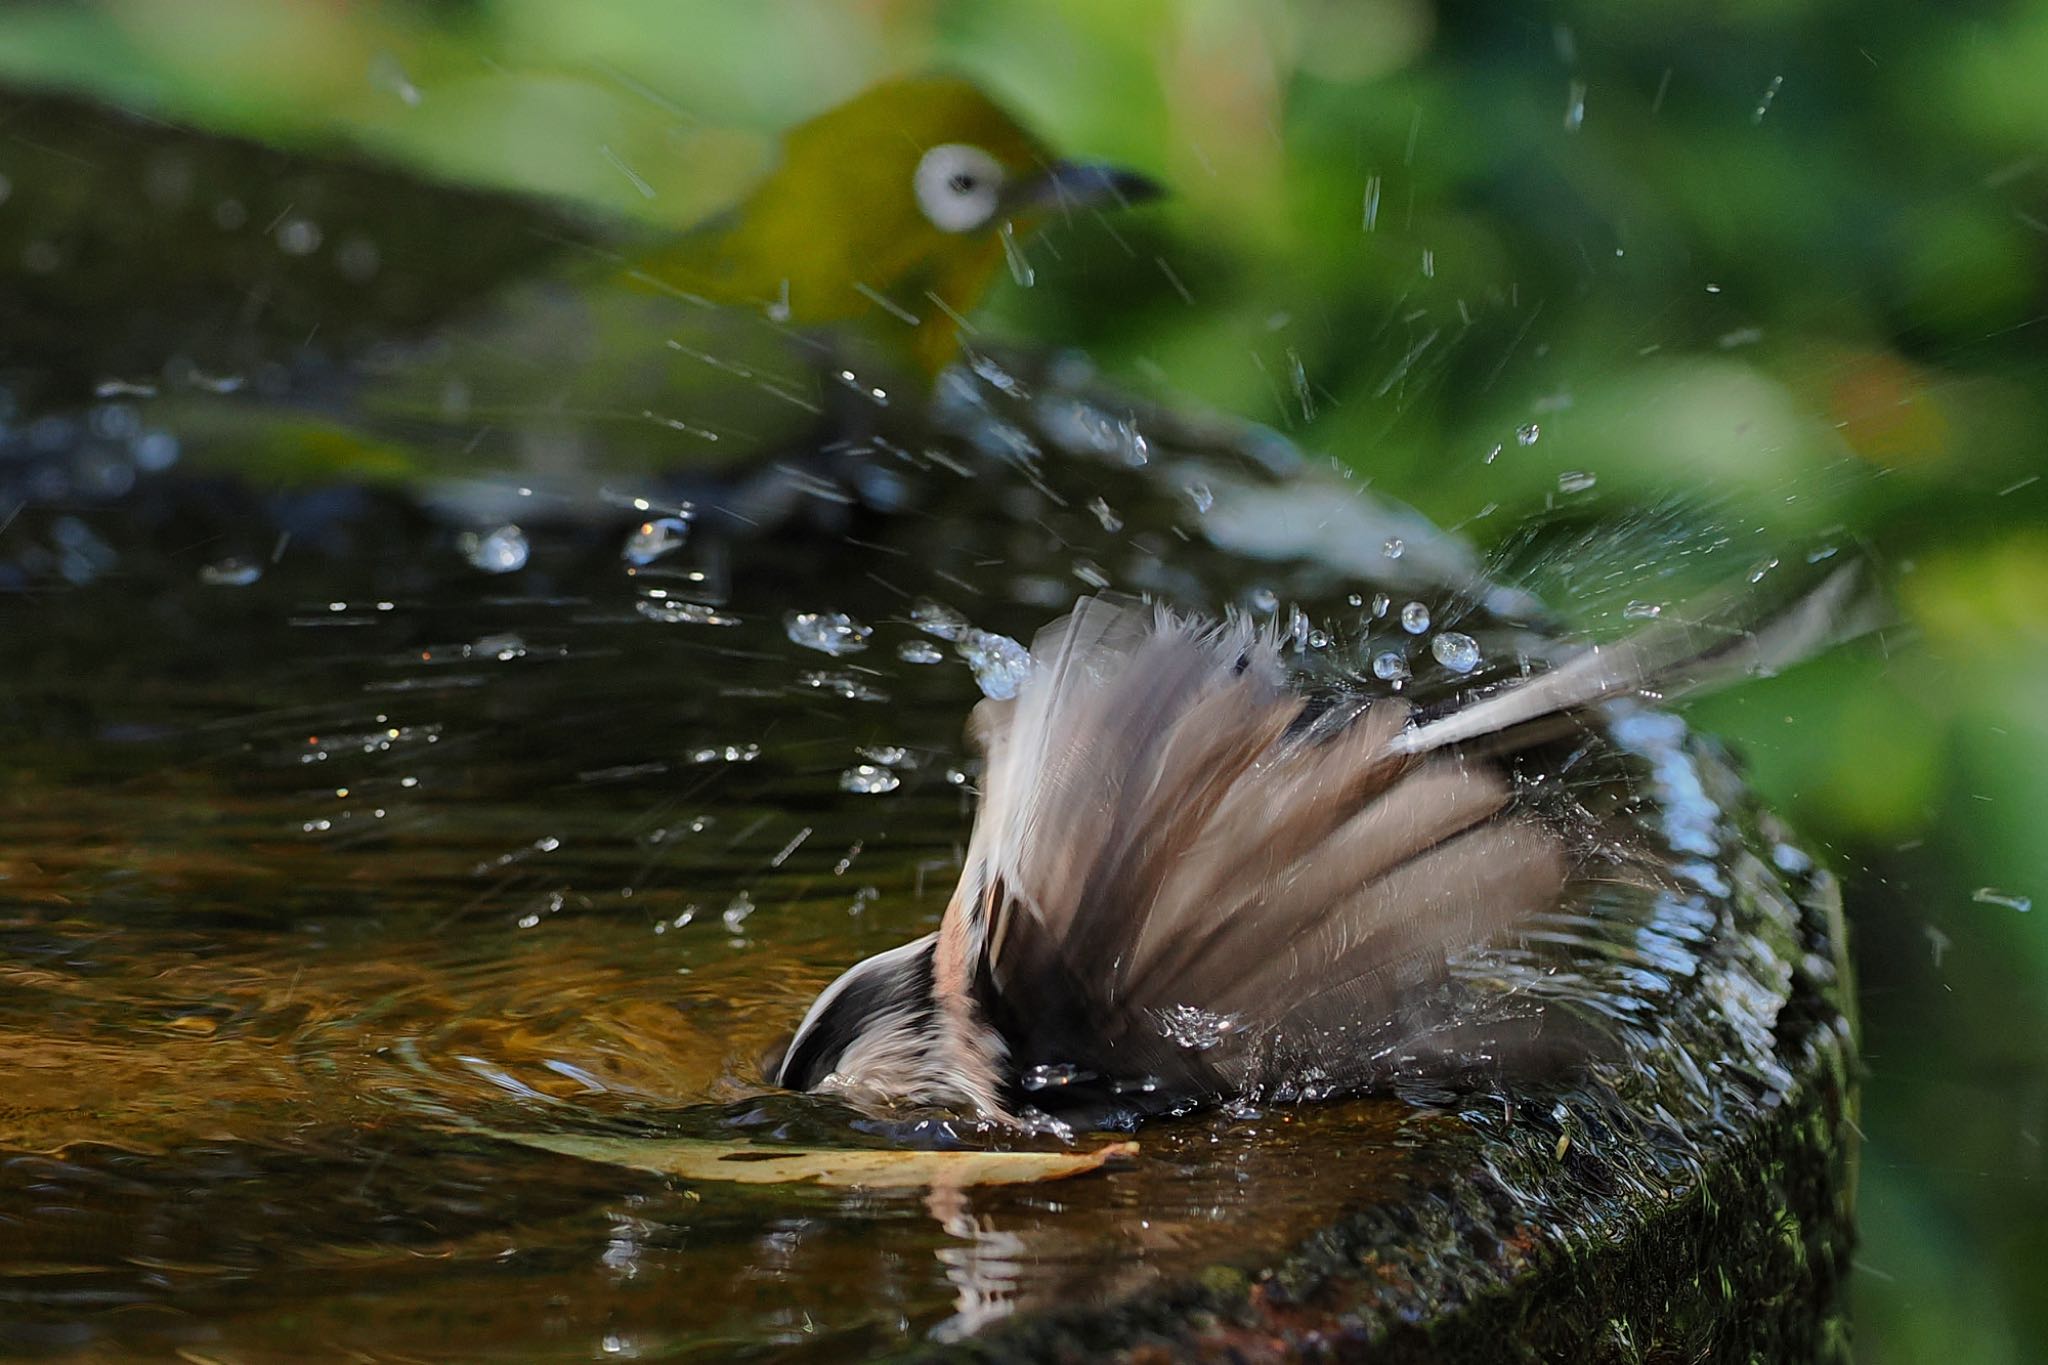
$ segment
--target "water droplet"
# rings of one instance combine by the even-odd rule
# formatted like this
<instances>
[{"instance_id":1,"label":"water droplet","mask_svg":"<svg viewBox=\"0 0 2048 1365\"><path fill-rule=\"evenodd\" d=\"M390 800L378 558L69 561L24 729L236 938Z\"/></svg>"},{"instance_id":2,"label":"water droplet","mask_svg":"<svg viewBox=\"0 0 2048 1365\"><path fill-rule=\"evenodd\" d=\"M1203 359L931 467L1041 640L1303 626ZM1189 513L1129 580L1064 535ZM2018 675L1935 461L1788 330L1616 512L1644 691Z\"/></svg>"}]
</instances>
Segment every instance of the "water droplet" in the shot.
<instances>
[{"instance_id":1,"label":"water droplet","mask_svg":"<svg viewBox=\"0 0 2048 1365\"><path fill-rule=\"evenodd\" d=\"M1029 470L1035 470L1042 461L1042 452L1036 441L1021 427L1006 421L983 419L964 433L975 449L985 456Z\"/></svg>"},{"instance_id":2,"label":"water droplet","mask_svg":"<svg viewBox=\"0 0 2048 1365\"><path fill-rule=\"evenodd\" d=\"M1186 485L1183 490L1198 514L1205 514L1213 507L1214 497L1212 489L1204 482L1196 481Z\"/></svg>"},{"instance_id":3,"label":"water droplet","mask_svg":"<svg viewBox=\"0 0 2048 1365\"><path fill-rule=\"evenodd\" d=\"M1374 618L1384 618L1391 609L1391 599L1386 593L1379 593L1374 595L1371 606L1371 613Z\"/></svg>"},{"instance_id":4,"label":"water droplet","mask_svg":"<svg viewBox=\"0 0 2048 1365\"><path fill-rule=\"evenodd\" d=\"M1483 457L1483 462L1488 465L1493 464L1503 452L1505 446L1496 442Z\"/></svg>"},{"instance_id":5,"label":"water droplet","mask_svg":"<svg viewBox=\"0 0 2048 1365\"><path fill-rule=\"evenodd\" d=\"M756 908L747 892L741 891L734 896L721 914L721 920L727 932L736 935L740 933L742 924L753 913Z\"/></svg>"},{"instance_id":6,"label":"water droplet","mask_svg":"<svg viewBox=\"0 0 2048 1365\"><path fill-rule=\"evenodd\" d=\"M976 354L969 357L970 370L991 387L1013 400L1022 401L1028 399L1029 393L1023 383L991 357Z\"/></svg>"},{"instance_id":7,"label":"water droplet","mask_svg":"<svg viewBox=\"0 0 2048 1365\"><path fill-rule=\"evenodd\" d=\"M937 664L943 661L944 655L937 646L926 640L910 640L899 645L896 652L898 658L904 662L917 665L928 665Z\"/></svg>"},{"instance_id":8,"label":"water droplet","mask_svg":"<svg viewBox=\"0 0 2048 1365\"><path fill-rule=\"evenodd\" d=\"M924 598L914 604L910 612L910 621L920 631L940 639L954 641L962 639L972 627L965 616L949 606Z\"/></svg>"},{"instance_id":9,"label":"water droplet","mask_svg":"<svg viewBox=\"0 0 2048 1365\"><path fill-rule=\"evenodd\" d=\"M1752 114L1752 122L1760 125L1768 112L1783 83L1784 77L1779 75L1773 77L1762 94Z\"/></svg>"},{"instance_id":10,"label":"water droplet","mask_svg":"<svg viewBox=\"0 0 2048 1365\"><path fill-rule=\"evenodd\" d=\"M528 542L521 528L512 524L506 524L486 533L464 532L457 538L458 549L472 566L491 574L503 574L517 571L526 565L530 552Z\"/></svg>"},{"instance_id":11,"label":"water droplet","mask_svg":"<svg viewBox=\"0 0 2048 1365\"><path fill-rule=\"evenodd\" d=\"M982 692L993 700L1013 699L1032 672L1032 659L1027 647L1008 637L971 628L957 642L956 649L968 663Z\"/></svg>"},{"instance_id":12,"label":"water droplet","mask_svg":"<svg viewBox=\"0 0 2048 1365\"><path fill-rule=\"evenodd\" d=\"M1430 650L1439 663L1456 673L1467 674L1473 671L1481 661L1480 649L1473 637L1459 632L1445 631L1433 636Z\"/></svg>"},{"instance_id":13,"label":"water droplet","mask_svg":"<svg viewBox=\"0 0 2048 1365\"><path fill-rule=\"evenodd\" d=\"M187 371L184 377L192 387L217 395L229 395L240 391L247 383L246 377L239 374L210 374L196 370Z\"/></svg>"},{"instance_id":14,"label":"water droplet","mask_svg":"<svg viewBox=\"0 0 2048 1365\"><path fill-rule=\"evenodd\" d=\"M1789 844L1779 843L1772 846L1772 862L1780 870L1796 876L1803 875L1813 870L1813 858L1803 850Z\"/></svg>"},{"instance_id":15,"label":"water droplet","mask_svg":"<svg viewBox=\"0 0 2048 1365\"><path fill-rule=\"evenodd\" d=\"M165 431L151 431L143 434L131 447L131 457L137 469L146 472L159 472L177 463L181 448L177 437Z\"/></svg>"},{"instance_id":16,"label":"water droplet","mask_svg":"<svg viewBox=\"0 0 2048 1365\"><path fill-rule=\"evenodd\" d=\"M1638 620L1654 619L1660 616L1663 609L1662 604L1632 600L1624 606L1622 614L1625 619Z\"/></svg>"},{"instance_id":17,"label":"water droplet","mask_svg":"<svg viewBox=\"0 0 2048 1365\"><path fill-rule=\"evenodd\" d=\"M1586 83L1575 79L1570 83L1563 127L1569 132L1578 132L1583 124L1585 112Z\"/></svg>"},{"instance_id":18,"label":"water droplet","mask_svg":"<svg viewBox=\"0 0 2048 1365\"><path fill-rule=\"evenodd\" d=\"M1560 492L1571 494L1581 493L1592 489L1597 484L1597 476L1590 471L1562 471L1558 476L1557 483Z\"/></svg>"},{"instance_id":19,"label":"water droplet","mask_svg":"<svg viewBox=\"0 0 2048 1365\"><path fill-rule=\"evenodd\" d=\"M1384 681L1398 682L1408 679L1412 674L1405 659L1398 652L1387 651L1379 654L1372 660L1372 671L1374 676Z\"/></svg>"},{"instance_id":20,"label":"water droplet","mask_svg":"<svg viewBox=\"0 0 2048 1365\"><path fill-rule=\"evenodd\" d=\"M999 234L1005 257L1013 278L1020 287L1029 288L1035 284L1035 272L1016 241L1012 226L1006 221L1002 226Z\"/></svg>"},{"instance_id":21,"label":"water droplet","mask_svg":"<svg viewBox=\"0 0 2048 1365\"><path fill-rule=\"evenodd\" d=\"M2028 913L2031 909L2031 897L2006 891L1990 886L1983 886L1972 892L1972 900L1978 903L1994 905L2012 909L2021 913Z\"/></svg>"},{"instance_id":22,"label":"water droplet","mask_svg":"<svg viewBox=\"0 0 2048 1365\"><path fill-rule=\"evenodd\" d=\"M1523 447L1529 447L1534 445L1539 441L1541 433L1539 424L1532 422L1518 427L1515 433L1517 444Z\"/></svg>"},{"instance_id":23,"label":"water droplet","mask_svg":"<svg viewBox=\"0 0 2048 1365\"><path fill-rule=\"evenodd\" d=\"M1404 630L1412 634L1421 634L1428 630L1431 622L1431 615L1427 606L1419 601L1410 601L1401 608L1400 622Z\"/></svg>"},{"instance_id":24,"label":"water droplet","mask_svg":"<svg viewBox=\"0 0 2048 1365\"><path fill-rule=\"evenodd\" d=\"M1384 557L1391 560L1399 560L1405 552L1405 542L1399 537L1390 537L1383 543L1382 552Z\"/></svg>"},{"instance_id":25,"label":"water droplet","mask_svg":"<svg viewBox=\"0 0 2048 1365\"><path fill-rule=\"evenodd\" d=\"M1347 604L1354 608L1363 608L1365 599L1361 594L1353 592L1347 595Z\"/></svg>"},{"instance_id":26,"label":"water droplet","mask_svg":"<svg viewBox=\"0 0 2048 1365\"><path fill-rule=\"evenodd\" d=\"M1278 595L1271 588L1263 587L1252 588L1248 596L1248 600L1253 609L1259 612L1269 614L1277 610L1279 603Z\"/></svg>"},{"instance_id":27,"label":"water droplet","mask_svg":"<svg viewBox=\"0 0 2048 1365\"><path fill-rule=\"evenodd\" d=\"M1225 1037L1237 1029L1239 1022L1237 1016L1217 1013L1184 1003L1149 1011L1154 1024L1165 1037L1179 1047L1193 1051L1206 1051L1219 1045Z\"/></svg>"},{"instance_id":28,"label":"water droplet","mask_svg":"<svg viewBox=\"0 0 2048 1365\"><path fill-rule=\"evenodd\" d=\"M739 763L756 761L760 753L760 745L752 743L745 745L708 746L694 750L687 757L692 764L706 764L716 762ZM693 826L693 832L698 832Z\"/></svg>"},{"instance_id":29,"label":"water droplet","mask_svg":"<svg viewBox=\"0 0 2048 1365\"><path fill-rule=\"evenodd\" d=\"M394 54L384 51L373 56L369 69L369 79L373 86L388 91L409 107L416 107L421 103L422 93L410 78Z\"/></svg>"},{"instance_id":30,"label":"water droplet","mask_svg":"<svg viewBox=\"0 0 2048 1365\"><path fill-rule=\"evenodd\" d=\"M858 794L882 794L896 790L902 784L898 775L887 767L870 763L861 763L842 772L838 783L842 791Z\"/></svg>"},{"instance_id":31,"label":"water droplet","mask_svg":"<svg viewBox=\"0 0 2048 1365\"><path fill-rule=\"evenodd\" d=\"M841 657L866 650L872 629L842 612L792 612L785 614L785 628L787 636L793 643L835 657Z\"/></svg>"},{"instance_id":32,"label":"water droplet","mask_svg":"<svg viewBox=\"0 0 2048 1365\"><path fill-rule=\"evenodd\" d=\"M275 236L279 249L287 255L296 256L310 255L319 248L323 237L322 229L315 223L302 217L288 217L276 227Z\"/></svg>"},{"instance_id":33,"label":"water droplet","mask_svg":"<svg viewBox=\"0 0 2048 1365\"><path fill-rule=\"evenodd\" d=\"M229 557L200 568L198 576L200 583L212 586L243 587L256 583L261 577L263 570L259 563L243 557Z\"/></svg>"},{"instance_id":34,"label":"water droplet","mask_svg":"<svg viewBox=\"0 0 2048 1365\"><path fill-rule=\"evenodd\" d=\"M1121 530L1124 523L1104 499L1097 497L1088 504L1088 510L1094 515L1105 531L1113 534Z\"/></svg>"},{"instance_id":35,"label":"water droplet","mask_svg":"<svg viewBox=\"0 0 2048 1365\"><path fill-rule=\"evenodd\" d=\"M1127 468L1143 468L1150 460L1150 444L1132 421L1117 417L1095 405L1065 394L1048 394L1035 405L1038 426L1053 443L1071 453L1099 458Z\"/></svg>"},{"instance_id":36,"label":"water droplet","mask_svg":"<svg viewBox=\"0 0 2048 1365\"><path fill-rule=\"evenodd\" d=\"M649 595L635 602L635 610L646 619L665 624L683 624L725 626L737 626L741 618L720 611L714 607L706 604Z\"/></svg>"},{"instance_id":37,"label":"water droplet","mask_svg":"<svg viewBox=\"0 0 2048 1365\"><path fill-rule=\"evenodd\" d=\"M502 662L510 662L526 657L529 651L522 638L518 634L509 632L484 636L464 648L463 652L466 656L487 658Z\"/></svg>"},{"instance_id":38,"label":"water droplet","mask_svg":"<svg viewBox=\"0 0 2048 1365\"><path fill-rule=\"evenodd\" d=\"M689 523L681 518L669 516L651 519L640 524L628 537L622 550L622 559L635 566L647 566L673 553L684 545L689 533Z\"/></svg>"},{"instance_id":39,"label":"water droplet","mask_svg":"<svg viewBox=\"0 0 2048 1365\"><path fill-rule=\"evenodd\" d=\"M1090 1074L1071 1064L1060 1063L1036 1065L1026 1070L1020 1078L1024 1087L1029 1090L1065 1087Z\"/></svg>"},{"instance_id":40,"label":"water droplet","mask_svg":"<svg viewBox=\"0 0 2048 1365\"><path fill-rule=\"evenodd\" d=\"M852 370L842 369L835 374L841 385L867 399L879 407L886 407L888 403L888 392L882 388L870 386Z\"/></svg>"},{"instance_id":41,"label":"water droplet","mask_svg":"<svg viewBox=\"0 0 2048 1365\"><path fill-rule=\"evenodd\" d=\"M1315 421L1316 409L1312 385L1299 354L1291 346L1286 353L1289 364L1289 376L1304 424ZM1427 252L1424 259L1430 259Z\"/></svg>"},{"instance_id":42,"label":"water droplet","mask_svg":"<svg viewBox=\"0 0 2048 1365\"><path fill-rule=\"evenodd\" d=\"M877 703L889 701L888 695L856 674L847 672L817 671L805 671L798 674L797 683L804 688L825 692L844 700Z\"/></svg>"}]
</instances>

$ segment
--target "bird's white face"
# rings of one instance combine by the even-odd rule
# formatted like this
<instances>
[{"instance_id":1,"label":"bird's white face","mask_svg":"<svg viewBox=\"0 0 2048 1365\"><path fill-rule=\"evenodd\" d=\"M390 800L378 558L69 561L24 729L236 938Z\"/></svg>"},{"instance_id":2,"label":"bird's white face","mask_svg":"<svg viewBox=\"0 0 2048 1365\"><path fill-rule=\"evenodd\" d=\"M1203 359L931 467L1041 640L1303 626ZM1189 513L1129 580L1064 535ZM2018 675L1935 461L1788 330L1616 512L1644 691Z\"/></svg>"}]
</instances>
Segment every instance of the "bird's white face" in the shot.
<instances>
[{"instance_id":1,"label":"bird's white face","mask_svg":"<svg viewBox=\"0 0 2048 1365\"><path fill-rule=\"evenodd\" d=\"M997 214L1006 177L1002 166L991 153L968 143L945 143L928 149L919 160L913 175L913 189L920 212L935 227L946 233L963 233L986 227Z\"/></svg>"}]
</instances>

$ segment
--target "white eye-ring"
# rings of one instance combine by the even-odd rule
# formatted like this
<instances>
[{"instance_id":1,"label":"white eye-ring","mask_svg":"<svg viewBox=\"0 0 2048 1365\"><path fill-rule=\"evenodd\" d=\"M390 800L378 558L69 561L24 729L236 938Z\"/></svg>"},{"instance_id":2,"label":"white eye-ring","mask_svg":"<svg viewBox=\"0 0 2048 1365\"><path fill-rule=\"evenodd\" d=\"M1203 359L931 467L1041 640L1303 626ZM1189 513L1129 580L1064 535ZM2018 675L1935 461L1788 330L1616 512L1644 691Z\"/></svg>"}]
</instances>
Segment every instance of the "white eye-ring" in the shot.
<instances>
[{"instance_id":1,"label":"white eye-ring","mask_svg":"<svg viewBox=\"0 0 2048 1365\"><path fill-rule=\"evenodd\" d=\"M951 233L967 232L986 225L996 213L1004 178L1002 167L987 151L969 144L951 143L932 147L921 157L912 179L919 209L936 228Z\"/></svg>"}]
</instances>

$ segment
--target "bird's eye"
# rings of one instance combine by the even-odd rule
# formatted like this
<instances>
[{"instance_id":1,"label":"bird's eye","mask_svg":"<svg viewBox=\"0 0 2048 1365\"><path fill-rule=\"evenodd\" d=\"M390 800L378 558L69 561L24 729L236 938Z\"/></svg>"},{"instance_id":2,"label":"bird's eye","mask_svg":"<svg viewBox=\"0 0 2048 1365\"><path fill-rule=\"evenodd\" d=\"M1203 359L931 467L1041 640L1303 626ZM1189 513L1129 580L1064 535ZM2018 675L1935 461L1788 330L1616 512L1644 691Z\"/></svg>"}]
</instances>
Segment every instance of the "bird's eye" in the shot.
<instances>
[{"instance_id":1,"label":"bird's eye","mask_svg":"<svg viewBox=\"0 0 2048 1365\"><path fill-rule=\"evenodd\" d=\"M920 210L934 226L945 232L966 232L985 226L997 212L1003 179L1002 167L987 151L969 144L951 143L930 148L919 161L912 183Z\"/></svg>"}]
</instances>

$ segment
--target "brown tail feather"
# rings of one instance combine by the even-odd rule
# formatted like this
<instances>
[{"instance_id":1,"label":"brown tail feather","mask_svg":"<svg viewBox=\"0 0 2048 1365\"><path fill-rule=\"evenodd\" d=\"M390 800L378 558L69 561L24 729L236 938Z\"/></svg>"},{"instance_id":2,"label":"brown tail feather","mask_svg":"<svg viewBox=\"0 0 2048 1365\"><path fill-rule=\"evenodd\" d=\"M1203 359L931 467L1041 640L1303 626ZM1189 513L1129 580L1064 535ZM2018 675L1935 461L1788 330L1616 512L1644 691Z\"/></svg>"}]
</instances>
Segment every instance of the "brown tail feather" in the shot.
<instances>
[{"instance_id":1,"label":"brown tail feather","mask_svg":"<svg viewBox=\"0 0 2048 1365\"><path fill-rule=\"evenodd\" d=\"M1270 1078L1250 1059L1285 1055L1290 1034L1394 1015L1402 983L1554 901L1564 860L1555 838L1532 822L1504 820L1510 792L1500 773L1451 756L1411 757L1394 747L1409 719L1406 705L1389 699L1364 708L1336 727L1301 725L1303 700L1282 682L1275 646L1243 625L1207 630L1097 599L1039 637L1033 653L1046 662L1015 705L987 708L976 720L989 754L984 806L963 884L986 898L987 935L976 945L993 1012L1023 1038L1016 1060L1111 1070L1141 1065L1191 1086L1263 1086ZM1160 1019L1214 1016L1230 1043L1192 1050L1161 1033Z\"/></svg>"},{"instance_id":2,"label":"brown tail feather","mask_svg":"<svg viewBox=\"0 0 2048 1365\"><path fill-rule=\"evenodd\" d=\"M1202 628L1127 602L1088 598L1033 642L1039 669L1014 703L984 703L975 725L988 757L982 810L940 950L941 977L971 983L1020 1067L1061 1063L1112 1076L1142 1070L1183 1093L1277 1088L1311 1054L1324 1081L1347 1089L1370 1083L1377 1056L1402 1047L1419 985L1444 976L1448 958L1507 936L1557 903L1572 869L1566 834L1517 810L1506 775L1490 757L1537 740L1548 724L1632 690L1692 685L1790 661L1834 630L1854 581L1841 573L1772 625L1702 641L1700 631L1661 624L1604 651L1590 651L1451 714L1417 722L1406 702L1386 697L1310 723L1303 699L1286 684L1274 641L1243 624Z\"/></svg>"}]
</instances>

